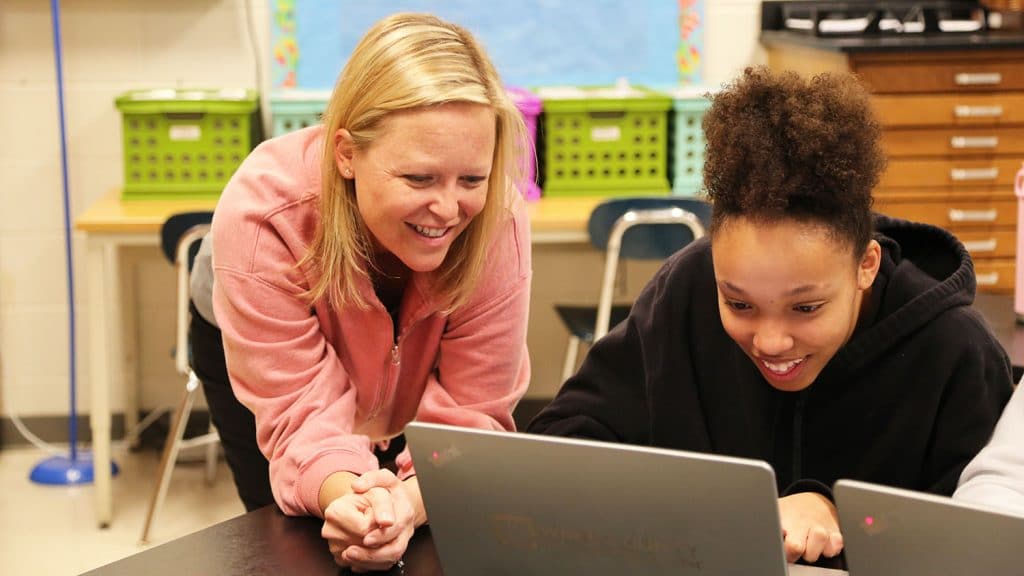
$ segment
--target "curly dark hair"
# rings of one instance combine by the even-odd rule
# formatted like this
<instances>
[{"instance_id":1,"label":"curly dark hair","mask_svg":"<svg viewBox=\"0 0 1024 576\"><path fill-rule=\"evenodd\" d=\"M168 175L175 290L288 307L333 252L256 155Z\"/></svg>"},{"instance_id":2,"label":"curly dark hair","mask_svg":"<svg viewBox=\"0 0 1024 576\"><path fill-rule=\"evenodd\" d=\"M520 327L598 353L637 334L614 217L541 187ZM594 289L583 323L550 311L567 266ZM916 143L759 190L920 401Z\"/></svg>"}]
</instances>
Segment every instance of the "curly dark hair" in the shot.
<instances>
[{"instance_id":1,"label":"curly dark hair","mask_svg":"<svg viewBox=\"0 0 1024 576\"><path fill-rule=\"evenodd\" d=\"M871 109L867 92L852 74L821 74L806 80L794 72L773 72L765 67L747 68L742 76L716 94L702 121L707 143L704 171L704 189L713 206L712 236L728 219L739 216L768 223L788 219L825 224L834 239L849 241L858 256L862 254L872 236L871 193L885 167L885 157L880 144L880 126Z\"/></svg>"}]
</instances>

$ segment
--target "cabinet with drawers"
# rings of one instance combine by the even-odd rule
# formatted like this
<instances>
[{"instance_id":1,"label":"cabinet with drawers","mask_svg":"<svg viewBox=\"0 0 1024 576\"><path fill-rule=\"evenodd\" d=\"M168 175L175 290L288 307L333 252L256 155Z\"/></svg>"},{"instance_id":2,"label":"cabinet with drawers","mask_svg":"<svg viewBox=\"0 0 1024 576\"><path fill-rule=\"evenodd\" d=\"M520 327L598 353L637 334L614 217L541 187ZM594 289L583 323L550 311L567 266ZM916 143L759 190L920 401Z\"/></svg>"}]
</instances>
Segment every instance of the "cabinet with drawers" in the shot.
<instances>
[{"instance_id":1,"label":"cabinet with drawers","mask_svg":"<svg viewBox=\"0 0 1024 576\"><path fill-rule=\"evenodd\" d=\"M883 143L889 163L875 191L875 210L889 215L939 225L960 237L973 257L980 291L1012 292L1014 284L1017 208L1012 181L1024 158L1024 46L1000 49L839 51L774 43L768 46L769 65L777 69L795 69L801 72L854 71L872 92L873 104L883 127Z\"/></svg>"}]
</instances>

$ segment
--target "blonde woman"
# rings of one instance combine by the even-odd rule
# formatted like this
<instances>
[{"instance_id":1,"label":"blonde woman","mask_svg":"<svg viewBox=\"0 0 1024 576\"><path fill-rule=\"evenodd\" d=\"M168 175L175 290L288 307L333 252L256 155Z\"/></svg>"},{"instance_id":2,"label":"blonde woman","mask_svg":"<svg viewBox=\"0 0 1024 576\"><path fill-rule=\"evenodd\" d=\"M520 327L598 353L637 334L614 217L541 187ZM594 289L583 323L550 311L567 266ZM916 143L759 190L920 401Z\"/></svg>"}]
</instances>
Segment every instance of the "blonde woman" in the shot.
<instances>
[{"instance_id":1,"label":"blonde woman","mask_svg":"<svg viewBox=\"0 0 1024 576\"><path fill-rule=\"evenodd\" d=\"M196 323L213 320L221 332L231 391L255 416L255 439L269 463L269 483L275 501L286 514L322 516L323 534L338 564L361 571L387 569L400 560L414 529L427 520L408 451L398 452L393 473L381 465L398 450L390 443L412 419L481 428L513 430L512 410L528 386L529 371L526 336L531 267L529 228L517 189L525 133L519 112L505 95L492 63L468 31L428 15L398 14L378 22L357 45L334 90L322 125L266 141L248 157L225 190L214 217L212 311L197 315ZM229 420L230 405L212 370L203 377L214 417ZM245 427L220 423L229 459L245 452ZM232 466L240 490L261 464L237 459ZM209 365L204 356L217 358L216 339L205 325L207 350L195 344L196 365Z\"/></svg>"}]
</instances>

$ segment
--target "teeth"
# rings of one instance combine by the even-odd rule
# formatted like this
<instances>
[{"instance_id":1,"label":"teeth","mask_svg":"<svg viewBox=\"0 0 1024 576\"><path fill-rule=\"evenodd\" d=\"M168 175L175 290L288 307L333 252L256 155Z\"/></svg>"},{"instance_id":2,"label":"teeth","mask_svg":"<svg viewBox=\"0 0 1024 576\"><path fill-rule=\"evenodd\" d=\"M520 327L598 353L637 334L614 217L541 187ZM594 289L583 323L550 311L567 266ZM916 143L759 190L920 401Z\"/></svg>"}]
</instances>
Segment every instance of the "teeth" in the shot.
<instances>
[{"instance_id":1,"label":"teeth","mask_svg":"<svg viewBox=\"0 0 1024 576\"><path fill-rule=\"evenodd\" d=\"M774 373L781 374L787 373L799 364L803 362L803 358L783 363L772 363L762 360L762 364L769 370Z\"/></svg>"},{"instance_id":2,"label":"teeth","mask_svg":"<svg viewBox=\"0 0 1024 576\"><path fill-rule=\"evenodd\" d=\"M447 230L447 228L431 228L415 225L415 224L411 226L420 234L430 238L437 238L443 236Z\"/></svg>"}]
</instances>

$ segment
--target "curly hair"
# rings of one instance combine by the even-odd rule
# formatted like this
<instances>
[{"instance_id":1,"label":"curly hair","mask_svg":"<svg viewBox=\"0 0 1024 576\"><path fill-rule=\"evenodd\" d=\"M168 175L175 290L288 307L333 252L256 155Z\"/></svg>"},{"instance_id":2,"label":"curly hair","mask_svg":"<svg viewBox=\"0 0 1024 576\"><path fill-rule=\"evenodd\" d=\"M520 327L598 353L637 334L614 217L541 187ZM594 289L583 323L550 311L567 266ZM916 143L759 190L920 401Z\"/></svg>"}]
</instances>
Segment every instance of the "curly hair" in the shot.
<instances>
[{"instance_id":1,"label":"curly hair","mask_svg":"<svg viewBox=\"0 0 1024 576\"><path fill-rule=\"evenodd\" d=\"M704 170L704 189L713 207L711 237L729 218L742 217L764 222L792 219L825 225L835 240L849 241L858 257L866 248L872 236L871 193L885 167L885 157L880 144L880 126L871 109L868 94L855 77L848 74L821 74L806 80L794 72L774 73L765 67L747 68L741 77L716 94L702 121L707 143Z\"/></svg>"}]
</instances>

